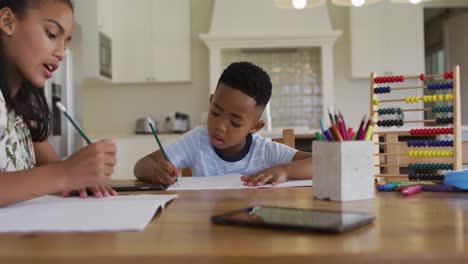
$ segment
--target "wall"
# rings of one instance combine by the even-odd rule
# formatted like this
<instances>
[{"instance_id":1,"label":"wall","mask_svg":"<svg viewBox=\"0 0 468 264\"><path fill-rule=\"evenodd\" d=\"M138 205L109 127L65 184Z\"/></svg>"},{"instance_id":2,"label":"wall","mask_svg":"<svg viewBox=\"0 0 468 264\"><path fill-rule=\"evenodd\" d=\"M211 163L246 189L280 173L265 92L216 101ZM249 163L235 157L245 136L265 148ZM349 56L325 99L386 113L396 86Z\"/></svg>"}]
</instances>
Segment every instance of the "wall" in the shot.
<instances>
[{"instance_id":1,"label":"wall","mask_svg":"<svg viewBox=\"0 0 468 264\"><path fill-rule=\"evenodd\" d=\"M357 127L364 114L369 115L369 110L370 92L369 94L370 85L368 79L351 79L351 58L349 18L350 14L350 8L333 5L328 5L330 17L333 29L343 31L342 35L338 39L335 45L334 52L334 68L335 78L334 82L335 90L335 106L338 107L343 114L348 123L347 126Z\"/></svg>"},{"instance_id":2,"label":"wall","mask_svg":"<svg viewBox=\"0 0 468 264\"><path fill-rule=\"evenodd\" d=\"M462 125L468 125L468 93L467 89L468 85L468 55L460 56L460 55L467 51L468 43L468 33L466 28L468 25L468 10L464 10L463 12L456 13L452 15L446 20L444 25L445 39L444 48L446 52L446 57L447 67L458 64L460 67L461 99Z\"/></svg>"},{"instance_id":3,"label":"wall","mask_svg":"<svg viewBox=\"0 0 468 264\"><path fill-rule=\"evenodd\" d=\"M131 85L107 85L87 83L84 93L84 128L94 134L107 134L112 133L118 135L133 133L135 119L149 115L162 122L165 111L182 111L190 114L192 119L192 127L199 124L201 113L207 111L209 87L209 77L208 50L199 38L199 34L208 32L213 8L213 0L191 0L191 24L192 82L181 84ZM369 81L365 79L351 79L350 62L349 8L329 4L328 8L333 30L343 30L343 34L338 39L334 48L335 98L335 104L343 113L350 126L356 127L363 115L369 113ZM439 4L443 1L431 1Z\"/></svg>"},{"instance_id":4,"label":"wall","mask_svg":"<svg viewBox=\"0 0 468 264\"><path fill-rule=\"evenodd\" d=\"M213 6L213 0L191 0L191 42L192 82L186 83L149 84L133 85L116 85L93 82L86 82L83 96L84 120L84 129L91 134L122 135L133 133L136 119L142 117L150 116L161 122L165 113L177 111L190 113L192 126L200 123L200 116L203 111L207 111L209 95L208 50L199 38L199 34L208 32L211 19L211 13Z\"/></svg>"},{"instance_id":5,"label":"wall","mask_svg":"<svg viewBox=\"0 0 468 264\"><path fill-rule=\"evenodd\" d=\"M211 20L211 13L213 9L213 0L191 0L191 23L192 83L141 85L113 85L98 83L86 83L84 93L84 128L92 134L112 134L121 135L133 133L135 120L140 117L151 116L161 122L166 111L179 111L190 113L192 126L200 124L201 113L207 111L209 87L208 58L208 50L199 38L199 34L208 32ZM346 118L351 125L358 123L363 114L368 113L369 89L367 80L351 80L349 65L350 65L349 8L339 7L329 4L329 10L333 28L343 30L343 34L336 43L334 60L335 68L336 105L340 107Z\"/></svg>"}]
</instances>

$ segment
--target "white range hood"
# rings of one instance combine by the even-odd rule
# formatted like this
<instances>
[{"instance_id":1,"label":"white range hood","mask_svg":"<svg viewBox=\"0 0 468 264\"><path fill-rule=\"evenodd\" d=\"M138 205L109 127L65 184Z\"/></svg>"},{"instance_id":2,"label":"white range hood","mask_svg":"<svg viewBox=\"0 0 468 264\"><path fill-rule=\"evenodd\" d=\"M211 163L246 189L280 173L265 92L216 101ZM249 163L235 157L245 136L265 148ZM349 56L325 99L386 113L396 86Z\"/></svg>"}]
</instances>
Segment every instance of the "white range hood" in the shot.
<instances>
[{"instance_id":1,"label":"white range hood","mask_svg":"<svg viewBox=\"0 0 468 264\"><path fill-rule=\"evenodd\" d=\"M321 47L323 106L333 105L333 47L337 39L341 35L341 31L333 30L331 26L327 5L323 5L312 8L300 10L276 7L275 0L215 0L210 31L206 34L201 34L200 37L210 49L210 94L214 91L221 72L221 53L223 49L272 48L290 48Z\"/></svg>"}]
</instances>

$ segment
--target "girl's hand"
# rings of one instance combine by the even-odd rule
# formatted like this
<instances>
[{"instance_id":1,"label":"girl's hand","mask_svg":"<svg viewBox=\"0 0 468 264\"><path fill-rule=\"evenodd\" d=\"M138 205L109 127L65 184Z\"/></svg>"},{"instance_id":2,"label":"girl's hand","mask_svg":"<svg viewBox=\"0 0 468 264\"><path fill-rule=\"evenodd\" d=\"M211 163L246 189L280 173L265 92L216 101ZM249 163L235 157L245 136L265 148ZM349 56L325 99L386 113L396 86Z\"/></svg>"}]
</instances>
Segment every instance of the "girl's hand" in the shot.
<instances>
[{"instance_id":1,"label":"girl's hand","mask_svg":"<svg viewBox=\"0 0 468 264\"><path fill-rule=\"evenodd\" d=\"M65 176L64 183L64 188L65 192L72 190L80 190L80 196L85 196L86 194L84 188L89 187L96 196L103 195L110 192L106 187L94 187L97 186L105 186L109 181L114 171L114 167L116 163L116 150L115 140L103 140L89 145L83 148L73 155L59 164L64 172Z\"/></svg>"},{"instance_id":2,"label":"girl's hand","mask_svg":"<svg viewBox=\"0 0 468 264\"><path fill-rule=\"evenodd\" d=\"M68 197L72 195L77 194L82 198L87 198L88 196L88 190L91 192L94 197L99 198L118 195L117 192L110 187L106 186L98 185L99 186L90 187L86 189L82 189L74 191L68 191L62 192L63 197Z\"/></svg>"},{"instance_id":3,"label":"girl's hand","mask_svg":"<svg viewBox=\"0 0 468 264\"><path fill-rule=\"evenodd\" d=\"M245 176L241 176L241 180L243 181L245 186L260 186L269 183L276 185L280 183L286 182L288 179L288 173L285 165L277 165L279 166L272 167L256 173L256 174Z\"/></svg>"}]
</instances>

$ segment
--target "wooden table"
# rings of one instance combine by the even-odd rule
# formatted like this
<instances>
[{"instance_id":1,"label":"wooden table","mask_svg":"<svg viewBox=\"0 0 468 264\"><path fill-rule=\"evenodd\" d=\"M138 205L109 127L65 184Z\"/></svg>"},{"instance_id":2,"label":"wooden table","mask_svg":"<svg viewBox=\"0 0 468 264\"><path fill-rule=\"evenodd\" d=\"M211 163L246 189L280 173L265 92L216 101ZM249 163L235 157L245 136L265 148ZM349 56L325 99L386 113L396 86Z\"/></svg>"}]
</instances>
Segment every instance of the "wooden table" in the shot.
<instances>
[{"instance_id":1,"label":"wooden table","mask_svg":"<svg viewBox=\"0 0 468 264\"><path fill-rule=\"evenodd\" d=\"M461 193L423 193L404 198L397 193L378 193L375 200L343 203L313 200L311 188L293 188L289 189L269 189L198 191L189 191L179 192L179 197L167 207L163 214L158 214L143 232L16 234L0 234L0 263L188 263L192 264L201 263L343 263L408 263L468 263L468 235L467 231L468 219L468 195ZM210 222L210 216L232 210L254 205L264 205L372 212L376 214L376 223L339 235L330 235L215 225Z\"/></svg>"}]
</instances>

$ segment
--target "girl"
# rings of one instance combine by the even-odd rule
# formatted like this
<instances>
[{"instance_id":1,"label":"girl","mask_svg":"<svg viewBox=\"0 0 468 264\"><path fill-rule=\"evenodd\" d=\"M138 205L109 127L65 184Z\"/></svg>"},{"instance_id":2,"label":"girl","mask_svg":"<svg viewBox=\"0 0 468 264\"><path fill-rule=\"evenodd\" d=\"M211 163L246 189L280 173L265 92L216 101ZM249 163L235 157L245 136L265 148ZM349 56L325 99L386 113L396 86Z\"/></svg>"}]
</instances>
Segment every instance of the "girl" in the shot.
<instances>
[{"instance_id":1,"label":"girl","mask_svg":"<svg viewBox=\"0 0 468 264\"><path fill-rule=\"evenodd\" d=\"M67 159L62 161L47 141L51 127L50 113L45 97L43 88L46 80L50 78L64 56L65 48L70 41L74 22L72 0L0 0L0 166L0 207L49 193L62 192L66 197L74 190L79 190L80 197L87 197L85 188L89 187L96 197L116 195L116 191L103 186L109 181L116 163L116 150L115 141L104 140L85 147Z\"/></svg>"}]
</instances>

